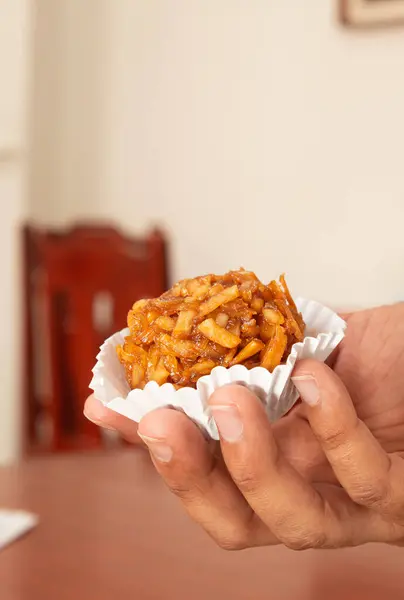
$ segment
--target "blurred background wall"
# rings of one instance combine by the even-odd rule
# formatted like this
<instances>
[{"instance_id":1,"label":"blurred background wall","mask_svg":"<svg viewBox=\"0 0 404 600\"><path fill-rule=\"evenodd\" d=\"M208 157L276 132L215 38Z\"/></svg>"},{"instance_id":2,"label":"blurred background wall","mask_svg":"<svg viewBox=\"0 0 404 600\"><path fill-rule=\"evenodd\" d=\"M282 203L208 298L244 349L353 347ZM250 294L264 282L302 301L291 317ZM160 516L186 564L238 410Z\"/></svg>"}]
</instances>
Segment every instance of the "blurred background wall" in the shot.
<instances>
[{"instance_id":1,"label":"blurred background wall","mask_svg":"<svg viewBox=\"0 0 404 600\"><path fill-rule=\"evenodd\" d=\"M41 221L62 223L83 217L110 217L130 231L142 230L151 222L160 222L172 231L174 277L209 271L220 271L243 264L267 278L286 270L294 290L344 307L403 300L402 269L404 250L402 223L404 192L402 162L404 139L404 39L402 30L348 31L337 22L335 1L294 0L271 2L264 0L100 0L96 3L77 0L39 0L35 44L35 79L31 214Z\"/></svg>"},{"instance_id":2,"label":"blurred background wall","mask_svg":"<svg viewBox=\"0 0 404 600\"><path fill-rule=\"evenodd\" d=\"M32 35L31 20L31 5L24 0L1 0L0 5L0 209L0 281L1 285L0 302L0 379L1 383L0 404L0 463L9 461L18 454L20 443L20 426L22 378L22 339L21 265L19 253L19 226L28 213L26 176L27 170L26 152L27 148L27 120L29 97L30 63Z\"/></svg>"},{"instance_id":3,"label":"blurred background wall","mask_svg":"<svg viewBox=\"0 0 404 600\"><path fill-rule=\"evenodd\" d=\"M404 185L402 162L404 139L404 39L402 28L361 31L344 29L336 18L336 1L294 0L169 0L5 0L7 19L0 19L0 63L3 82L2 103L9 107L3 114L1 140L6 140L9 123L15 123L19 145L28 145L28 158L1 174L0 263L4 290L1 313L3 321L1 360L4 408L0 425L0 461L17 453L17 393L21 370L14 333L20 312L17 284L17 226L25 217L46 225L67 225L81 219L114 221L129 233L142 232L153 223L164 226L171 237L173 278L245 266L268 280L285 270L294 291L345 308L402 300ZM24 128L28 110L29 132ZM11 169L19 170L11 180Z\"/></svg>"}]
</instances>

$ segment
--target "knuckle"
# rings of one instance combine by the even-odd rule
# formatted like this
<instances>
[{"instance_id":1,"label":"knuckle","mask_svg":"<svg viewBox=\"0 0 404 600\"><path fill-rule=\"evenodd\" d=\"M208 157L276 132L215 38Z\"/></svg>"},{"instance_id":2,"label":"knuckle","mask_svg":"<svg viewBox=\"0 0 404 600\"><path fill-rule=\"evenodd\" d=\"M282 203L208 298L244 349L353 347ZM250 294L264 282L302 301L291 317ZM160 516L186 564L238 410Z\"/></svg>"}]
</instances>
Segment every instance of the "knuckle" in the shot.
<instances>
[{"instance_id":1,"label":"knuckle","mask_svg":"<svg viewBox=\"0 0 404 600\"><path fill-rule=\"evenodd\" d=\"M263 482L267 474L262 472L262 465L246 461L244 464L233 464L230 469L232 478L239 489L245 494L254 494L263 488ZM277 447L271 449L272 454L271 457L271 467L275 473L278 471L280 466L280 455Z\"/></svg>"},{"instance_id":2,"label":"knuckle","mask_svg":"<svg viewBox=\"0 0 404 600\"><path fill-rule=\"evenodd\" d=\"M171 493L172 493L180 499L183 500L187 500L191 499L193 495L191 490L189 486L183 485L182 485L178 482L172 483L172 482L168 484L168 486Z\"/></svg>"},{"instance_id":3,"label":"knuckle","mask_svg":"<svg viewBox=\"0 0 404 600\"><path fill-rule=\"evenodd\" d=\"M367 507L381 509L385 508L390 504L391 494L390 485L388 479L382 479L384 480L375 481L368 485L363 485L351 491L351 499L358 504L363 505Z\"/></svg>"},{"instance_id":4,"label":"knuckle","mask_svg":"<svg viewBox=\"0 0 404 600\"><path fill-rule=\"evenodd\" d=\"M300 551L312 549L318 549L326 547L326 541L325 537L322 533L318 532L296 532L290 535L283 541L285 545L290 549L296 551Z\"/></svg>"},{"instance_id":5,"label":"knuckle","mask_svg":"<svg viewBox=\"0 0 404 600\"><path fill-rule=\"evenodd\" d=\"M348 427L344 426L344 424L332 423L324 432L320 433L320 441L331 451L339 449L342 446L346 445L349 441L354 439L357 430L362 425L358 418L356 421Z\"/></svg>"},{"instance_id":6,"label":"knuckle","mask_svg":"<svg viewBox=\"0 0 404 600\"><path fill-rule=\"evenodd\" d=\"M163 473L163 477L169 489L172 493L183 501L188 504L200 501L210 489L212 484L212 477L215 467L213 459L207 470L203 472L190 472L189 468L182 468L177 465L172 468L165 469Z\"/></svg>"},{"instance_id":7,"label":"knuckle","mask_svg":"<svg viewBox=\"0 0 404 600\"><path fill-rule=\"evenodd\" d=\"M330 450L334 450L338 448L343 445L346 441L347 437L346 431L341 428L334 428L327 431L321 436L321 440L326 447Z\"/></svg>"},{"instance_id":8,"label":"knuckle","mask_svg":"<svg viewBox=\"0 0 404 600\"><path fill-rule=\"evenodd\" d=\"M238 532L233 532L228 535L222 535L218 536L215 540L217 544L221 549L232 552L241 550L245 549L249 547L249 534L245 532L240 531Z\"/></svg>"},{"instance_id":9,"label":"knuckle","mask_svg":"<svg viewBox=\"0 0 404 600\"><path fill-rule=\"evenodd\" d=\"M244 470L233 475L234 480L237 486L242 492L247 493L251 493L255 491L259 488L259 479L255 474L250 471Z\"/></svg>"},{"instance_id":10,"label":"knuckle","mask_svg":"<svg viewBox=\"0 0 404 600\"><path fill-rule=\"evenodd\" d=\"M260 491L262 491L264 481L268 474L267 470L264 473L262 462L255 460L247 460L244 456L244 459L238 463L234 462L229 468L233 480L239 489L244 494L256 494ZM269 449L270 457L267 457L270 464L270 467L275 474L279 469L282 461L282 457L276 444ZM268 469L268 462L266 466Z\"/></svg>"}]
</instances>

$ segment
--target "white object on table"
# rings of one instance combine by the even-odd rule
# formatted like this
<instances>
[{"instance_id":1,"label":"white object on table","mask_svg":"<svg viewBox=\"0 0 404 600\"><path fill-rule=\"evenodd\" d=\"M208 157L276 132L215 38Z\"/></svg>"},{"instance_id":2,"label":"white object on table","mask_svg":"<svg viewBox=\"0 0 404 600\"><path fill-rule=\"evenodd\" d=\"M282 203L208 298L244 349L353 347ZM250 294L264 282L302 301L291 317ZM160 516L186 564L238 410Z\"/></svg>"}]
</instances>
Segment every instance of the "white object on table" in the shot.
<instances>
[{"instance_id":1,"label":"white object on table","mask_svg":"<svg viewBox=\"0 0 404 600\"><path fill-rule=\"evenodd\" d=\"M3 509L0 508L0 550L26 533L36 526L38 522L38 516L24 511Z\"/></svg>"}]
</instances>

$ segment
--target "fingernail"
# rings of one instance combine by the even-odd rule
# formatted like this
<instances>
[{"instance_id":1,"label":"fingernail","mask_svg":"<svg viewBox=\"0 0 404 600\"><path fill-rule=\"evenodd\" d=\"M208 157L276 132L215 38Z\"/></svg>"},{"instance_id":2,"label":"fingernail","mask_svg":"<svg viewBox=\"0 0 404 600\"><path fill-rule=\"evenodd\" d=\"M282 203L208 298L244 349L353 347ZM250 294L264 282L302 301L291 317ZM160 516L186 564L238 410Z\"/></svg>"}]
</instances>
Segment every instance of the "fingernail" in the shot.
<instances>
[{"instance_id":1,"label":"fingernail","mask_svg":"<svg viewBox=\"0 0 404 600\"><path fill-rule=\"evenodd\" d=\"M320 400L320 396L318 388L317 383L314 377L310 375L302 375L300 376L292 377L292 381L299 392L301 398L304 402L310 406L315 406L319 404Z\"/></svg>"},{"instance_id":2,"label":"fingernail","mask_svg":"<svg viewBox=\"0 0 404 600\"><path fill-rule=\"evenodd\" d=\"M103 422L92 418L87 414L84 411L84 416L91 422L100 427L109 430L115 431L117 430L113 427L104 423Z\"/></svg>"},{"instance_id":3,"label":"fingernail","mask_svg":"<svg viewBox=\"0 0 404 600\"><path fill-rule=\"evenodd\" d=\"M172 460L173 453L172 449L164 442L157 439L142 435L138 432L139 437L144 441L153 457L158 461L164 463L168 463Z\"/></svg>"},{"instance_id":4,"label":"fingernail","mask_svg":"<svg viewBox=\"0 0 404 600\"><path fill-rule=\"evenodd\" d=\"M237 442L242 438L243 430L243 423L237 406L233 405L213 405L211 409L212 414L219 431L220 437L225 441L231 443Z\"/></svg>"}]
</instances>

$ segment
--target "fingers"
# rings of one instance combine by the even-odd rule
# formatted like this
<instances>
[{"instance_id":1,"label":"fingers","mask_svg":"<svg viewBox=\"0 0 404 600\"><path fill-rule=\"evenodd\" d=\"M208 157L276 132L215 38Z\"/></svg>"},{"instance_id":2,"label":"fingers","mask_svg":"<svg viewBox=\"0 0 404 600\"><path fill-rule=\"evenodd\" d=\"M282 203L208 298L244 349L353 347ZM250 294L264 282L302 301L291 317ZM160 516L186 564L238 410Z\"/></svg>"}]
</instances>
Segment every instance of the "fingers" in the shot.
<instances>
[{"instance_id":1,"label":"fingers","mask_svg":"<svg viewBox=\"0 0 404 600\"><path fill-rule=\"evenodd\" d=\"M105 407L100 401L96 399L94 395L88 397L85 403L84 410L84 416L97 425L106 429L110 429L119 432L122 437L131 443L138 444L142 443L137 433L138 424L133 421Z\"/></svg>"},{"instance_id":2,"label":"fingers","mask_svg":"<svg viewBox=\"0 0 404 600\"><path fill-rule=\"evenodd\" d=\"M255 515L232 481L195 424L186 417L183 413L169 409L158 409L145 416L139 424L139 434L148 446L155 466L173 493L179 497L190 516L206 530L216 541L221 546L228 549L239 549L251 546L272 544L277 542L264 525Z\"/></svg>"},{"instance_id":3,"label":"fingers","mask_svg":"<svg viewBox=\"0 0 404 600\"><path fill-rule=\"evenodd\" d=\"M249 390L241 386L233 385L218 389L210 398L209 404L220 433L222 451L225 462L231 476L253 510L275 535L281 541L289 547L296 549L323 547L327 545L335 545L342 534L341 525L331 510L327 512L321 496L293 468L279 450L275 440L263 406Z\"/></svg>"},{"instance_id":4,"label":"fingers","mask_svg":"<svg viewBox=\"0 0 404 600\"><path fill-rule=\"evenodd\" d=\"M292 413L284 417L272 425L272 431L278 447L285 458L306 481L313 482L320 482L336 483L336 478L317 439L314 435L310 426L303 412L304 407L300 405L297 409L293 410Z\"/></svg>"},{"instance_id":5,"label":"fingers","mask_svg":"<svg viewBox=\"0 0 404 600\"><path fill-rule=\"evenodd\" d=\"M339 378L325 365L312 361L302 361L295 370L293 380L306 406L306 414L312 428L324 451L338 479L355 503L377 510L384 515L404 523L404 461L398 456L387 454L362 421L358 418L348 392Z\"/></svg>"}]
</instances>

